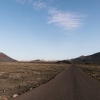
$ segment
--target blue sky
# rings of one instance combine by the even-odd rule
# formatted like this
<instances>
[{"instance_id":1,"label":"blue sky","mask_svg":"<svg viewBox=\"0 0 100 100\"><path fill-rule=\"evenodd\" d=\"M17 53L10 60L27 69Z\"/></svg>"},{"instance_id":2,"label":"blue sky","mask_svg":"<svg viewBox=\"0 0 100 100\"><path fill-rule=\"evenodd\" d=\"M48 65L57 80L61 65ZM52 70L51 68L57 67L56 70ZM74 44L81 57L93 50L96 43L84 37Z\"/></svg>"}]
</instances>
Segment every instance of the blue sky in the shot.
<instances>
[{"instance_id":1,"label":"blue sky","mask_svg":"<svg viewBox=\"0 0 100 100\"><path fill-rule=\"evenodd\" d=\"M18 60L31 60L36 59L55 60L68 59L76 57L83 55L87 55L95 53L100 51L100 4L100 0L0 0L0 51Z\"/></svg>"}]
</instances>

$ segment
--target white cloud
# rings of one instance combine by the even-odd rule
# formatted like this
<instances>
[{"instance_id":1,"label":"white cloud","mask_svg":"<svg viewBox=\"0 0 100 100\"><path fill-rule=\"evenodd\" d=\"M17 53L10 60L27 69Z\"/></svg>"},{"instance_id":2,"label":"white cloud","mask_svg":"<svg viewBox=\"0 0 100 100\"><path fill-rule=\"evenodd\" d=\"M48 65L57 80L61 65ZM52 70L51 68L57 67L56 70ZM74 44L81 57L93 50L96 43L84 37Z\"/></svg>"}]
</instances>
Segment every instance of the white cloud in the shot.
<instances>
[{"instance_id":1,"label":"white cloud","mask_svg":"<svg viewBox=\"0 0 100 100\"><path fill-rule=\"evenodd\" d=\"M26 4L29 3L31 7L32 5L34 8L34 9L38 10L42 10L40 9L44 10L44 8L47 12L49 17L48 22L48 24L54 24L62 28L63 29L68 30L72 30L77 29L83 24L82 21L82 20L84 16L71 12L67 11L58 10L48 5L52 4L50 3L56 1L54 0L50 0L52 1L48 0L15 0L18 2L22 4Z\"/></svg>"},{"instance_id":2,"label":"white cloud","mask_svg":"<svg viewBox=\"0 0 100 100\"><path fill-rule=\"evenodd\" d=\"M63 28L63 29L70 30L76 29L80 27L82 24L81 20L82 22L82 16L76 14L71 12L67 12L54 9L50 9L52 10L49 10L49 13L50 15L48 23L50 24L54 23L54 24L59 26Z\"/></svg>"},{"instance_id":3,"label":"white cloud","mask_svg":"<svg viewBox=\"0 0 100 100\"><path fill-rule=\"evenodd\" d=\"M48 7L47 6L47 4L45 2L41 1L35 1L37 2L33 2L33 7L36 9L40 9Z\"/></svg>"}]
</instances>

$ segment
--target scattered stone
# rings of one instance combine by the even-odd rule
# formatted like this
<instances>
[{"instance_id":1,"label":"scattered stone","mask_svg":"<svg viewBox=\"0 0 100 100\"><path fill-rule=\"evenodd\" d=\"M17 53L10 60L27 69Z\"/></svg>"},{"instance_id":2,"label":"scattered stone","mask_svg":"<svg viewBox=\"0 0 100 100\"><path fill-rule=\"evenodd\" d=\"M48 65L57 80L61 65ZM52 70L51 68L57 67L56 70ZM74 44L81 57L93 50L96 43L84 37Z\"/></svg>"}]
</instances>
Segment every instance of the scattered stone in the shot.
<instances>
[{"instance_id":1,"label":"scattered stone","mask_svg":"<svg viewBox=\"0 0 100 100\"><path fill-rule=\"evenodd\" d=\"M5 74L5 72L0 72L0 76L1 75Z\"/></svg>"},{"instance_id":2,"label":"scattered stone","mask_svg":"<svg viewBox=\"0 0 100 100\"><path fill-rule=\"evenodd\" d=\"M33 88L30 88L31 91Z\"/></svg>"},{"instance_id":3,"label":"scattered stone","mask_svg":"<svg viewBox=\"0 0 100 100\"><path fill-rule=\"evenodd\" d=\"M9 100L5 97L0 97L0 100Z\"/></svg>"},{"instance_id":4,"label":"scattered stone","mask_svg":"<svg viewBox=\"0 0 100 100\"><path fill-rule=\"evenodd\" d=\"M9 100L7 98L3 98L3 100Z\"/></svg>"},{"instance_id":5,"label":"scattered stone","mask_svg":"<svg viewBox=\"0 0 100 100\"><path fill-rule=\"evenodd\" d=\"M18 96L18 94L14 94L13 97L14 98Z\"/></svg>"},{"instance_id":6,"label":"scattered stone","mask_svg":"<svg viewBox=\"0 0 100 100\"><path fill-rule=\"evenodd\" d=\"M6 90L3 90L4 93Z\"/></svg>"}]
</instances>

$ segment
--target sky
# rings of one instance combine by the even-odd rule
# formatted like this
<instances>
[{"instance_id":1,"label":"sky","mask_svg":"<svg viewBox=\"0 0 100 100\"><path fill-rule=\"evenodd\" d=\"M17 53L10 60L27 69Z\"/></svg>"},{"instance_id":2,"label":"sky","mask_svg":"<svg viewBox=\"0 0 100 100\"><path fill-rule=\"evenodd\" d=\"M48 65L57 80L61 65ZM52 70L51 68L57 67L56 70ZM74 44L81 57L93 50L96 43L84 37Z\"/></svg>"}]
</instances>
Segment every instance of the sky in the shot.
<instances>
[{"instance_id":1,"label":"sky","mask_svg":"<svg viewBox=\"0 0 100 100\"><path fill-rule=\"evenodd\" d=\"M2 52L17 60L33 60L37 59L52 60L58 60L69 59L77 57L83 55L89 55L98 52L100 52L100 0L0 0L0 52Z\"/></svg>"}]
</instances>

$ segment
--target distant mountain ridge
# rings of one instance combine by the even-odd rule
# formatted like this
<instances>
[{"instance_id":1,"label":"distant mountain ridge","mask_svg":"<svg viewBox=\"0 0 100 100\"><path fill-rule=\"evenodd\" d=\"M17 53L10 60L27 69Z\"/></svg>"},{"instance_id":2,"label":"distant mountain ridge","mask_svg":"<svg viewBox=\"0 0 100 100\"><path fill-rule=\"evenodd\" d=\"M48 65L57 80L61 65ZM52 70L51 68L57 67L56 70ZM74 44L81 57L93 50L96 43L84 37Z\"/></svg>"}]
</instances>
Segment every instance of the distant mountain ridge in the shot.
<instances>
[{"instance_id":1,"label":"distant mountain ridge","mask_svg":"<svg viewBox=\"0 0 100 100\"><path fill-rule=\"evenodd\" d=\"M58 61L52 61L54 63L66 63L79 64L100 64L100 52L90 55L86 56L83 56L83 55L77 58L72 59L68 60ZM1 52L0 53L0 62L16 62L18 61L14 59ZM36 60L30 61L33 62L46 62L50 63L51 61L42 61L38 59Z\"/></svg>"},{"instance_id":2,"label":"distant mountain ridge","mask_svg":"<svg viewBox=\"0 0 100 100\"><path fill-rule=\"evenodd\" d=\"M0 53L0 62L17 62L17 60L13 59L5 54L1 52Z\"/></svg>"},{"instance_id":3,"label":"distant mountain ridge","mask_svg":"<svg viewBox=\"0 0 100 100\"><path fill-rule=\"evenodd\" d=\"M81 56L77 58L69 60L73 63L78 64L91 64L89 63L94 64L100 64L100 52L90 55L86 56Z\"/></svg>"}]
</instances>

